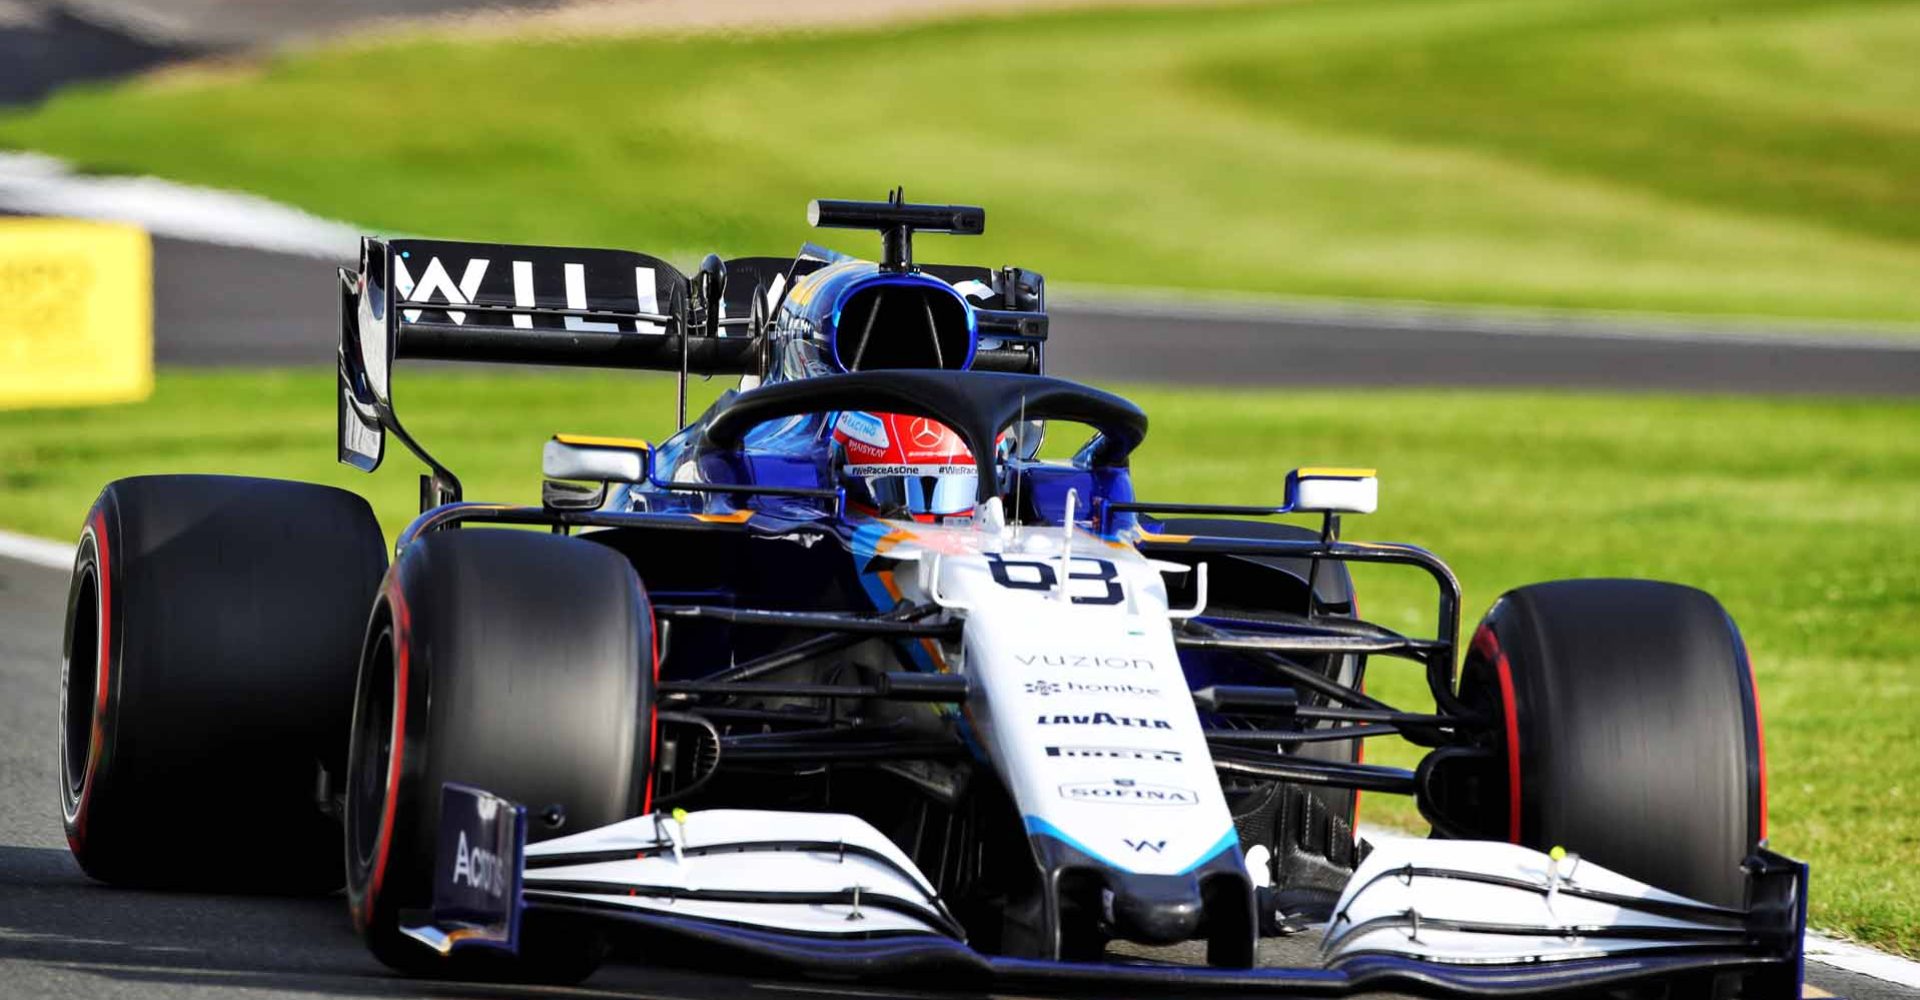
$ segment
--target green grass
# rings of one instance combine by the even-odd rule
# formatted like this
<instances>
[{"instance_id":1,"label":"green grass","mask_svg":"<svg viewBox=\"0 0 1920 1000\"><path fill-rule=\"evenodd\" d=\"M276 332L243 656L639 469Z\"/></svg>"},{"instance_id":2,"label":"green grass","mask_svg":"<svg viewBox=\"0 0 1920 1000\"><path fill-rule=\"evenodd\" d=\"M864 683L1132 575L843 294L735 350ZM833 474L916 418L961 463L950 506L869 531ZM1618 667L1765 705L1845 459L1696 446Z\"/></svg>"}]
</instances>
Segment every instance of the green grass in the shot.
<instances>
[{"instance_id":1,"label":"green grass","mask_svg":"<svg viewBox=\"0 0 1920 1000\"><path fill-rule=\"evenodd\" d=\"M1275 500L1284 470L1300 464L1366 464L1382 469L1381 513L1349 520L1348 536L1414 541L1447 557L1464 581L1470 617L1506 588L1530 581L1578 575L1637 575L1688 582L1717 593L1746 631L1756 666L1770 744L1773 844L1814 863L1814 918L1821 926L1916 955L1920 944L1920 742L1912 707L1920 701L1920 414L1920 403L1471 392L1191 392L1157 389L1132 394L1152 415L1155 428L1136 465L1146 495L1222 502ZM0 524L41 535L71 537L98 488L109 478L170 470L286 476L347 486L369 495L390 534L414 513L416 466L397 447L386 468L369 478L334 463L330 375L163 371L150 402L113 408L0 413ZM534 500L539 446L552 430L659 435L672 424L672 381L654 376L476 375L435 372L409 375L400 385L409 426L465 478L473 498ZM1407 571L1363 570L1358 583L1368 616L1416 631L1432 619L1431 586ZM1415 706L1424 688L1411 667L1388 659L1371 671L1370 691ZM1367 797L1368 819L1411 824L1412 811L1388 796ZM1375 744L1370 760L1410 763L1409 748Z\"/></svg>"},{"instance_id":2,"label":"green grass","mask_svg":"<svg viewBox=\"0 0 1920 1000\"><path fill-rule=\"evenodd\" d=\"M1920 108L1920 4L1813 0L1303 0L1206 8L1075 12L825 35L469 42L417 38L280 55L254 65L175 73L111 88L67 90L40 108L0 117L0 144L54 152L93 170L143 172L254 191L379 229L488 239L631 246L690 262L706 251L786 253L808 236L800 208L812 196L872 197L899 182L921 200L978 200L993 209L988 237L922 240L923 256L1035 267L1060 280L1299 294L1920 321ZM872 254L871 235L840 234L839 245Z\"/></svg>"}]
</instances>

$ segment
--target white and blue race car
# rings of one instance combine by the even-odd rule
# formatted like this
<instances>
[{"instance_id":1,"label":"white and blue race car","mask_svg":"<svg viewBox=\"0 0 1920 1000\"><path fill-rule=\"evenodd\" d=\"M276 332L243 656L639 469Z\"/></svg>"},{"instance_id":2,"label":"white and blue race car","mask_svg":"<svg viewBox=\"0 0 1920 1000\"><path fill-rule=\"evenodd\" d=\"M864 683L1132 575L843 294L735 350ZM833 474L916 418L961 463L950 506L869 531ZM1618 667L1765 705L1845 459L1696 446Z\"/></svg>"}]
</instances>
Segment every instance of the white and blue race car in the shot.
<instances>
[{"instance_id":1,"label":"white and blue race car","mask_svg":"<svg viewBox=\"0 0 1920 1000\"><path fill-rule=\"evenodd\" d=\"M1799 997L1807 870L1766 848L1764 755L1751 673L1738 629L1712 596L1677 584L1618 579L1547 582L1506 593L1463 643L1459 583L1440 559L1412 545L1346 541L1341 518L1375 510L1378 480L1368 469L1295 469L1265 507L1162 503L1137 496L1127 462L1147 434L1148 416L1122 397L1045 375L1045 283L1032 271L915 264L914 232L979 233L981 209L889 202L814 202L814 223L882 232L878 263L809 247L793 258L708 259L691 278L655 257L620 251L365 239L360 268L340 272L339 457L371 472L392 437L425 462L420 515L388 550L365 501L327 486L236 477L146 476L110 483L88 516L73 580L61 718L63 801L72 851L88 872L110 883L310 891L347 887L353 920L379 959L408 973L520 980L577 980L609 954L746 959L801 973L978 988L1050 989L1137 983L1299 996L1393 988L1500 996L1619 990L1678 996ZM412 358L678 371L682 389L678 431L660 442L558 434L545 444L540 506L477 503L397 418L393 363ZM1437 624L1412 636L1360 617L1349 564L1400 566L1435 586ZM1355 827L1360 791L1412 796L1434 836L1367 844ZM1369 663L1418 663L1432 702L1407 711L1364 693ZM1428 749L1414 770L1362 762L1363 741L1393 735ZM691 375L738 374L742 385L688 421L684 382ZM1071 459L1041 458L1043 436L1087 428Z\"/></svg>"}]
</instances>

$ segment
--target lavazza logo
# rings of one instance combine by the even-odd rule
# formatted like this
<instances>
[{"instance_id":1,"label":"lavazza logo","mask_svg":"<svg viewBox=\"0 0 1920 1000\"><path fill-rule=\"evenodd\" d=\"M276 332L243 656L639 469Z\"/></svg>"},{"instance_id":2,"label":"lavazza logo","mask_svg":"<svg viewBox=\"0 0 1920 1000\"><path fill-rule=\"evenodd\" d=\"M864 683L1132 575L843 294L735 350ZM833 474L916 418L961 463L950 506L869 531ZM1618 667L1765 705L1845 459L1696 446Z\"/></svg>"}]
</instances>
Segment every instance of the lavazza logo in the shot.
<instances>
[{"instance_id":1,"label":"lavazza logo","mask_svg":"<svg viewBox=\"0 0 1920 1000\"><path fill-rule=\"evenodd\" d=\"M1038 680L1024 683L1027 693L1043 696L1058 694L1099 694L1156 696L1160 693L1158 689L1125 683L1085 683L1072 681L1060 682Z\"/></svg>"},{"instance_id":2,"label":"lavazza logo","mask_svg":"<svg viewBox=\"0 0 1920 1000\"><path fill-rule=\"evenodd\" d=\"M1168 785L1140 783L1132 779L1114 779L1104 782L1081 782L1059 785L1060 796L1072 801L1145 806L1181 807L1198 804L1198 794L1190 790Z\"/></svg>"},{"instance_id":3,"label":"lavazza logo","mask_svg":"<svg viewBox=\"0 0 1920 1000\"><path fill-rule=\"evenodd\" d=\"M1022 666L1033 667L1098 668L1152 671L1156 669L1154 662L1149 658L1111 655L1063 654L1017 654L1016 659Z\"/></svg>"},{"instance_id":4,"label":"lavazza logo","mask_svg":"<svg viewBox=\"0 0 1920 1000\"><path fill-rule=\"evenodd\" d=\"M1167 720L1139 717L1117 716L1104 712L1095 713L1042 715L1037 716L1037 725L1116 726L1126 728L1169 730L1173 728Z\"/></svg>"}]
</instances>

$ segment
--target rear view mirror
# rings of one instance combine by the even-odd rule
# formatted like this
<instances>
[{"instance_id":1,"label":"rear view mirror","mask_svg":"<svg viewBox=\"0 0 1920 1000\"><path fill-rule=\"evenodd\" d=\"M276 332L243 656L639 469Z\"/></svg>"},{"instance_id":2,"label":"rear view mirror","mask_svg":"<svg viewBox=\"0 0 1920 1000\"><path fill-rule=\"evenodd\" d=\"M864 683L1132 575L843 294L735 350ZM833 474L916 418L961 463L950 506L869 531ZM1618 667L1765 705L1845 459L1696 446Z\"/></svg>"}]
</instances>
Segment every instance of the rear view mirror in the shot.
<instances>
[{"instance_id":1,"label":"rear view mirror","mask_svg":"<svg viewBox=\"0 0 1920 1000\"><path fill-rule=\"evenodd\" d=\"M1348 513L1372 513L1377 509L1378 483L1375 469L1307 467L1289 471L1286 483L1286 509L1297 512Z\"/></svg>"},{"instance_id":2,"label":"rear view mirror","mask_svg":"<svg viewBox=\"0 0 1920 1000\"><path fill-rule=\"evenodd\" d=\"M543 447L542 474L548 479L602 482L636 483L646 481L651 449L647 441L637 439L557 434Z\"/></svg>"}]
</instances>

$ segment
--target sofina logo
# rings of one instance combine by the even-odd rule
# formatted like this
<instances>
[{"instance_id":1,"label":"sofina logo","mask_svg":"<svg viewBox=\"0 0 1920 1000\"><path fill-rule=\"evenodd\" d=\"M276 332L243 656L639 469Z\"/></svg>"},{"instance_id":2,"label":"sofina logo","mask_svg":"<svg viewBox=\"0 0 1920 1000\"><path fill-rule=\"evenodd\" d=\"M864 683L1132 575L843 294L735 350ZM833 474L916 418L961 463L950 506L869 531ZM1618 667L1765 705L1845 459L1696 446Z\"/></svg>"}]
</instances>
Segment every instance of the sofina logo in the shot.
<instances>
[{"instance_id":1,"label":"sofina logo","mask_svg":"<svg viewBox=\"0 0 1920 1000\"><path fill-rule=\"evenodd\" d=\"M1198 804L1198 794L1188 789L1165 785L1141 783L1131 779L1114 779L1104 782L1086 782L1070 783L1059 786L1059 794L1070 801L1147 806L1183 807Z\"/></svg>"}]
</instances>

